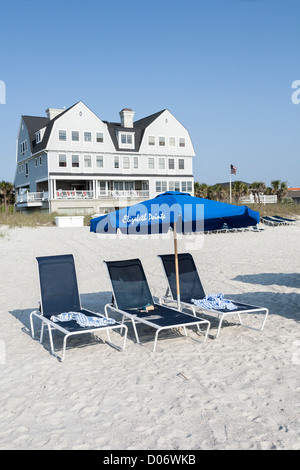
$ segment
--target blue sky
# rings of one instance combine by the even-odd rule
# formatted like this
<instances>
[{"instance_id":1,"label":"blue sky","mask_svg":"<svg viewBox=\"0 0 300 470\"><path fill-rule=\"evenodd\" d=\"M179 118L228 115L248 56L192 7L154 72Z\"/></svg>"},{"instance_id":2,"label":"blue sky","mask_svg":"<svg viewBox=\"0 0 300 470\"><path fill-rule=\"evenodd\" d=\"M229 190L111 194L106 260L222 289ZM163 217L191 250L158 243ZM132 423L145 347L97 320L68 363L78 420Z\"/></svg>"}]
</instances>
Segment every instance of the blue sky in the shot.
<instances>
[{"instance_id":1,"label":"blue sky","mask_svg":"<svg viewBox=\"0 0 300 470\"><path fill-rule=\"evenodd\" d=\"M47 107L68 107L81 100L103 120L118 121L120 109L130 106L135 112L136 120L166 108L170 110L189 131L195 148L194 171L195 181L213 184L229 180L231 163L237 167L237 175L232 178L248 182L263 181L269 186L272 179L287 181L291 187L300 187L300 104L292 103L292 83L300 78L300 0L294 0L126 0L103 1L99 0L42 2L38 1L2 0L0 10L0 39L1 49L0 80L6 84L6 104L0 104L0 180L13 181L15 169L15 153L17 133L21 114L44 116Z\"/></svg>"}]
</instances>

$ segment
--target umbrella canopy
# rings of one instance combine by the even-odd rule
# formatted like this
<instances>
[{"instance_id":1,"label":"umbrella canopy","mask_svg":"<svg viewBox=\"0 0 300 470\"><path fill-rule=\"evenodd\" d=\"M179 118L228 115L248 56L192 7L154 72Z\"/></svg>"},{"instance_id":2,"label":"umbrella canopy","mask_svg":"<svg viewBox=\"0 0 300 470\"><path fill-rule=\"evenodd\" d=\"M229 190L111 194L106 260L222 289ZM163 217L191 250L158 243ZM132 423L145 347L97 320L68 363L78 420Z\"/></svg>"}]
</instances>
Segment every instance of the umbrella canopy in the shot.
<instances>
[{"instance_id":1,"label":"umbrella canopy","mask_svg":"<svg viewBox=\"0 0 300 470\"><path fill-rule=\"evenodd\" d=\"M221 202L191 196L189 193L171 192L163 193L152 199L127 207L97 218L92 219L90 225L90 231L98 233L116 233L118 228L122 233L134 234L163 233L174 227L174 222L177 225L176 230L182 233L202 231L218 230L225 226L229 228L238 228L256 225L260 219L259 213L250 209L246 206L237 206Z\"/></svg>"},{"instance_id":2,"label":"umbrella canopy","mask_svg":"<svg viewBox=\"0 0 300 470\"><path fill-rule=\"evenodd\" d=\"M225 203L202 198L194 197L187 193L173 192L169 191L161 194L154 198L119 210L97 218L91 219L90 226L90 231L97 233L117 233L118 230L125 234L149 234L166 233L171 227L174 235L174 244L176 279L178 308L180 307L180 300L179 277L177 249L177 232L184 233L207 231L221 229L225 226L228 228L239 228L251 226L255 226L260 220L259 213L250 209L246 206L237 206Z\"/></svg>"}]
</instances>

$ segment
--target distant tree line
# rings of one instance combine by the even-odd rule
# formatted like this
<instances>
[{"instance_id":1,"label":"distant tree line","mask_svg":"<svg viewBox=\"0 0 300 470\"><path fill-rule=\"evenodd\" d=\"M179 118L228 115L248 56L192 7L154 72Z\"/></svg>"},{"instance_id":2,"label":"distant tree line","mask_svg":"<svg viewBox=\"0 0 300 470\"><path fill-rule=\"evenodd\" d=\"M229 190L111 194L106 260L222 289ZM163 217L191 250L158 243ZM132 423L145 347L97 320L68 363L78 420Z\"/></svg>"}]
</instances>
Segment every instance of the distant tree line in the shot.
<instances>
[{"instance_id":1,"label":"distant tree line","mask_svg":"<svg viewBox=\"0 0 300 470\"><path fill-rule=\"evenodd\" d=\"M271 181L271 187L267 187L264 182L254 182L249 184L239 181L232 182L231 189L232 187L232 201L238 203L242 197L250 195L252 192L255 202L260 203L260 195L277 195L277 202L289 202L287 197L288 193L287 186L285 182L279 180ZM229 184L227 185L222 184L208 185L204 183L194 182L194 190L195 196L224 202L229 201L230 195L230 189Z\"/></svg>"}]
</instances>

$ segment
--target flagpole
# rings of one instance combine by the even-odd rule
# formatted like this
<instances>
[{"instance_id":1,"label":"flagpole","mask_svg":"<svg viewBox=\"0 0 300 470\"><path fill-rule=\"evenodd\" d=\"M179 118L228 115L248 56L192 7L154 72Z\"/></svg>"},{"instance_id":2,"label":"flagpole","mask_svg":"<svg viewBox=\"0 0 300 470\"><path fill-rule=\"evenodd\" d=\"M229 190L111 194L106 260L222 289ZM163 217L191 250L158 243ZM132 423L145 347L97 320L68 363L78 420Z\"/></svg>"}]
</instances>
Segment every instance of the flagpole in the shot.
<instances>
[{"instance_id":1,"label":"flagpole","mask_svg":"<svg viewBox=\"0 0 300 470\"><path fill-rule=\"evenodd\" d=\"M232 194L231 179L231 171L230 173L230 204L232 201Z\"/></svg>"}]
</instances>

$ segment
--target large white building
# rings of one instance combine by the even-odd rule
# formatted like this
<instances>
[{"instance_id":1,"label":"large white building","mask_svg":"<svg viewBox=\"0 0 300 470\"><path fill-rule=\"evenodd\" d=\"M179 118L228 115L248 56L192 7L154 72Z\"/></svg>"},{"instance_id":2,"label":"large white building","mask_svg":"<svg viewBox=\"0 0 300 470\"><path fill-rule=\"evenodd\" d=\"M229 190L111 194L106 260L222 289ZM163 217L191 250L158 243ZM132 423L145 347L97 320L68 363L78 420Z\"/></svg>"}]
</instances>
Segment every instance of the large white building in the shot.
<instances>
[{"instance_id":1,"label":"large white building","mask_svg":"<svg viewBox=\"0 0 300 470\"><path fill-rule=\"evenodd\" d=\"M16 191L16 207L20 210L38 208L62 214L84 214L103 213L147 199L167 190L177 190L193 194L193 174L192 159L195 154L188 130L166 109L134 122L134 111L124 108L120 113L120 122L114 123L101 120L81 101L67 109L47 108L47 117L22 116L17 141L17 166L14 184Z\"/></svg>"}]
</instances>

